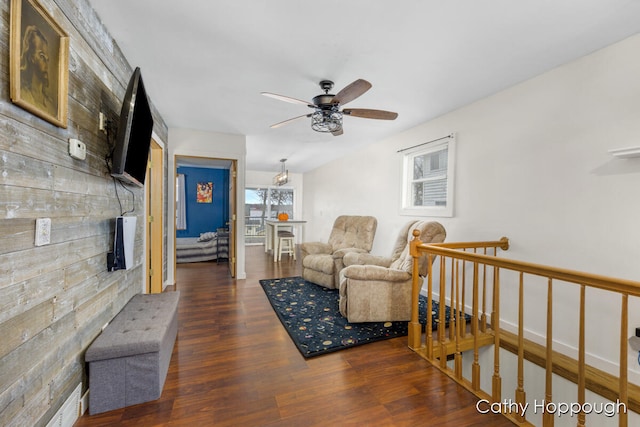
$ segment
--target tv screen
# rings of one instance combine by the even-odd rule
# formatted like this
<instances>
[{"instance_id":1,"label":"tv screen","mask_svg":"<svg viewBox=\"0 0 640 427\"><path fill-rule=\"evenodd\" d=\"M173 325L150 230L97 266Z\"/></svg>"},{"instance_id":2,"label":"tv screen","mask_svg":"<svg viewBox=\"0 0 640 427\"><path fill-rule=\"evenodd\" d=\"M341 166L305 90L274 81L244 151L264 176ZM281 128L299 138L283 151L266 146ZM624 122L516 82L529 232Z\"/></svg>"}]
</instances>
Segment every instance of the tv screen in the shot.
<instances>
[{"instance_id":1,"label":"tv screen","mask_svg":"<svg viewBox=\"0 0 640 427\"><path fill-rule=\"evenodd\" d=\"M117 132L115 146L113 151L111 175L123 181L140 186L144 185L147 167L150 144L153 126L153 120L148 100L139 67L137 67L130 79L123 102Z\"/></svg>"}]
</instances>

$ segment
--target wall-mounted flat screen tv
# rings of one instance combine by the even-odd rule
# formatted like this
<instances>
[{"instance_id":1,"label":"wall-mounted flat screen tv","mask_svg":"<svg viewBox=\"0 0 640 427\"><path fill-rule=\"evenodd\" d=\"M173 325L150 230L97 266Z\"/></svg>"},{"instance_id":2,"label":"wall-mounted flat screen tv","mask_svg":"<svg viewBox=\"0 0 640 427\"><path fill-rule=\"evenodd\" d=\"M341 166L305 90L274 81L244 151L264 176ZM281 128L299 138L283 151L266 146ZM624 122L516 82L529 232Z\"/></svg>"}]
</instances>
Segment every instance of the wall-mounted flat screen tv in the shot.
<instances>
[{"instance_id":1,"label":"wall-mounted flat screen tv","mask_svg":"<svg viewBox=\"0 0 640 427\"><path fill-rule=\"evenodd\" d=\"M139 67L137 67L130 79L123 102L120 115L115 146L113 151L111 175L121 180L141 187L144 185L148 161L149 150L153 126L153 118Z\"/></svg>"}]
</instances>

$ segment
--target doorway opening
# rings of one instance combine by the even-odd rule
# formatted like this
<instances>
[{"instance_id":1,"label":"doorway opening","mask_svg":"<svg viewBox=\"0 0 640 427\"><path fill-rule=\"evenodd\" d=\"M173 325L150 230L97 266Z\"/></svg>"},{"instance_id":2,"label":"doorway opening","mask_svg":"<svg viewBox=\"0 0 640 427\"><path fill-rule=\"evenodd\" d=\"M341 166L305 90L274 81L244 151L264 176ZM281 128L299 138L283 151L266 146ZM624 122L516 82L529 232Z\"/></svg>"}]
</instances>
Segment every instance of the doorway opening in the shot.
<instances>
[{"instance_id":1,"label":"doorway opening","mask_svg":"<svg viewBox=\"0 0 640 427\"><path fill-rule=\"evenodd\" d=\"M184 156L175 156L176 195L175 199L176 217L176 248L175 266L190 260L178 256L178 252L182 253L182 242L187 240L186 246L195 241L203 242L202 257L195 257L194 260L211 261L227 264L231 277L236 277L236 240L237 204L235 192L237 176L237 160L233 159Z\"/></svg>"}]
</instances>

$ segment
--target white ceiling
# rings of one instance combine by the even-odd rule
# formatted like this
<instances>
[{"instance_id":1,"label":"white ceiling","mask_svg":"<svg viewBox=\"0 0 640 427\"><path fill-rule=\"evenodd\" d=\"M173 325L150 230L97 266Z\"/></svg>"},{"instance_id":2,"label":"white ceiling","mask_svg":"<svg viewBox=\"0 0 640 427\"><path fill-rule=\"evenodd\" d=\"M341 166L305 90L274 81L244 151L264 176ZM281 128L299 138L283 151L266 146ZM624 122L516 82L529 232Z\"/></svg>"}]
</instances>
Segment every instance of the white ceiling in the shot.
<instances>
[{"instance_id":1,"label":"white ceiling","mask_svg":"<svg viewBox=\"0 0 640 427\"><path fill-rule=\"evenodd\" d=\"M280 158L287 158L287 168L292 172L305 172L361 147L400 132L613 43L640 31L640 0L405 0L392 2L384 0L326 0L319 2L296 0L181 0L89 0L132 66L141 66L147 91L168 126L247 135L247 170L280 171ZM399 112L395 122L345 116L344 135L337 137L312 131L307 118L273 130L270 125L312 111L306 107L261 96L260 92L266 91L308 101L322 92L317 83L325 78L335 82L333 94L360 77L373 83L373 88L347 106L351 108L371 108Z\"/></svg>"}]
</instances>

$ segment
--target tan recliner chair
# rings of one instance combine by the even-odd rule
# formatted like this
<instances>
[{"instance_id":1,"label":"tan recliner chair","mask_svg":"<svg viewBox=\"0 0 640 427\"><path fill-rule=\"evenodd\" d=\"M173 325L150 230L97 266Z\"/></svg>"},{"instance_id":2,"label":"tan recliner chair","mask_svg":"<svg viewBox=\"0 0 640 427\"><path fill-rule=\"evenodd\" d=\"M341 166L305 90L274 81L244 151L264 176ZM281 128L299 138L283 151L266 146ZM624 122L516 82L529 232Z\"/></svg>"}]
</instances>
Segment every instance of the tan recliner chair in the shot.
<instances>
[{"instance_id":1,"label":"tan recliner chair","mask_svg":"<svg viewBox=\"0 0 640 427\"><path fill-rule=\"evenodd\" d=\"M392 253L390 257L384 257L367 254L349 254L344 257L345 268L341 271L339 288L340 298L339 302L341 314L351 322L407 321L411 319L412 278L413 259L409 252L410 248L409 242L413 239L413 230L417 228L420 232L419 239L424 243L440 243L445 240L446 232L443 226L439 222L412 221L405 225L399 235ZM427 255L420 257L419 266L420 284L428 272Z\"/></svg>"},{"instance_id":2,"label":"tan recliner chair","mask_svg":"<svg viewBox=\"0 0 640 427\"><path fill-rule=\"evenodd\" d=\"M319 242L308 242L300 244L303 268L303 279L331 289L338 287L339 274L343 267L343 256L348 253L367 253L371 250L377 226L377 219L371 216L339 216L335 221L327 243Z\"/></svg>"}]
</instances>

